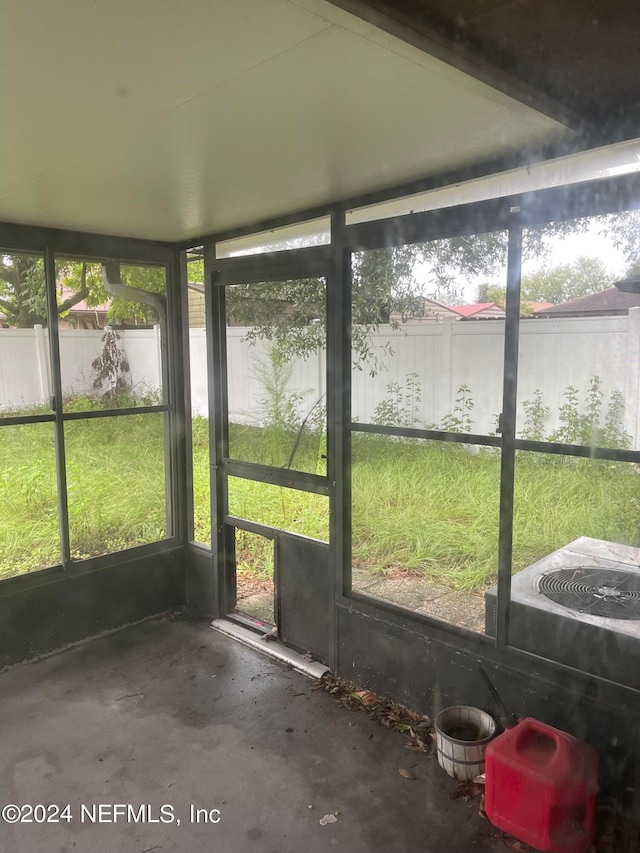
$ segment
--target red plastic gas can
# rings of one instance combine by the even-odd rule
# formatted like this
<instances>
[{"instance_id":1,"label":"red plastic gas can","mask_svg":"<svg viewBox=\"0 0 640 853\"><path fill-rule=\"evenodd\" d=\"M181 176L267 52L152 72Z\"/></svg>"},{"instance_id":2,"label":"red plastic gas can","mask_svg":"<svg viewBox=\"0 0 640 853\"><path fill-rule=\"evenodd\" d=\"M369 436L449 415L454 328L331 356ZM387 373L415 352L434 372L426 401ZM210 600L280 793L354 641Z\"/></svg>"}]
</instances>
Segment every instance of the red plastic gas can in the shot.
<instances>
[{"instance_id":1,"label":"red plastic gas can","mask_svg":"<svg viewBox=\"0 0 640 853\"><path fill-rule=\"evenodd\" d=\"M575 737L531 718L525 718L515 727L507 730L487 745L485 760L485 808L488 817L494 825L539 850L552 853L584 853L592 843L595 827L595 801L598 783L598 758L595 750Z\"/></svg>"}]
</instances>

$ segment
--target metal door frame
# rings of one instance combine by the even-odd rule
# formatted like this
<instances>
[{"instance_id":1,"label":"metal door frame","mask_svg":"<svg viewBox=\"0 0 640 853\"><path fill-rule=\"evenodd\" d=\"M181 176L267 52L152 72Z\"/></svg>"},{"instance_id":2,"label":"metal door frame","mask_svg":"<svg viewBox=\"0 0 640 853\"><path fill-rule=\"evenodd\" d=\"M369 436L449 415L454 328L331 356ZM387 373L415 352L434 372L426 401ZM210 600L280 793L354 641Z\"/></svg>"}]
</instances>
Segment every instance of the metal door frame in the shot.
<instances>
[{"instance_id":1,"label":"metal door frame","mask_svg":"<svg viewBox=\"0 0 640 853\"><path fill-rule=\"evenodd\" d=\"M205 306L207 321L207 355L210 367L209 382L212 547L214 557L214 581L216 596L216 617L232 615L236 605L234 527L275 539L279 531L267 525L229 515L228 477L232 476L328 496L330 505L330 524L329 541L331 546L335 524L335 480L331 473L337 468L333 457L335 445L335 405L332 390L332 351L336 338L330 332L334 286L332 246L321 246L221 259L215 259L215 245L204 246L205 290ZM324 278L327 313L327 327L325 331L326 363L325 379L327 390L327 472L325 476L229 458L226 315L225 288L230 285L274 282L315 277ZM278 619L278 606L275 602L275 618ZM330 646L335 646L332 636Z\"/></svg>"}]
</instances>

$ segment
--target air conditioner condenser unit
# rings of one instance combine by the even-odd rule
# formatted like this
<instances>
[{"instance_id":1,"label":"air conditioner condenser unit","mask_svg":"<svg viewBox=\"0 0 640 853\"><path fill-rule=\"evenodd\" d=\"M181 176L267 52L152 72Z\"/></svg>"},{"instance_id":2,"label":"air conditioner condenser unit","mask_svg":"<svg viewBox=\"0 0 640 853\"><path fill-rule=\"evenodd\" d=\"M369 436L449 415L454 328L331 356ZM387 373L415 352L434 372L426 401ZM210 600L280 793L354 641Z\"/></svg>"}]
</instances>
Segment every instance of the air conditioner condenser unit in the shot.
<instances>
[{"instance_id":1,"label":"air conditioner condenser unit","mask_svg":"<svg viewBox=\"0 0 640 853\"><path fill-rule=\"evenodd\" d=\"M516 647L636 689L640 689L640 549L586 537L581 537L515 574L511 584L511 602L508 645ZM485 592L485 633L496 636L497 586Z\"/></svg>"}]
</instances>

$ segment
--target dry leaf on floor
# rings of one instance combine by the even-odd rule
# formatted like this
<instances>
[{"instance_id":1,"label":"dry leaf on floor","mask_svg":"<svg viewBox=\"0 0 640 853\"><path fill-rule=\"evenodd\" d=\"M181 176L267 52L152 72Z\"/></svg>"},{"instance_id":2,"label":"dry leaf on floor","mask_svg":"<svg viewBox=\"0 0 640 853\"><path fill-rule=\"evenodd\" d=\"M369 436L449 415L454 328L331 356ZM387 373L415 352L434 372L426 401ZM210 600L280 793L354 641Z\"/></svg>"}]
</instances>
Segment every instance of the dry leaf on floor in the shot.
<instances>
[{"instance_id":1,"label":"dry leaf on floor","mask_svg":"<svg viewBox=\"0 0 640 853\"><path fill-rule=\"evenodd\" d=\"M406 708L382 699L370 690L358 690L347 681L326 673L315 685L316 689L323 689L338 699L345 708L355 711L365 711L373 719L388 729L395 728L407 736L407 747L415 752L428 753L434 734L429 719Z\"/></svg>"},{"instance_id":2,"label":"dry leaf on floor","mask_svg":"<svg viewBox=\"0 0 640 853\"><path fill-rule=\"evenodd\" d=\"M462 781L458 783L456 790L450 793L450 799L459 799L461 798L465 800L474 799L484 794L484 786L471 781Z\"/></svg>"},{"instance_id":3,"label":"dry leaf on floor","mask_svg":"<svg viewBox=\"0 0 640 853\"><path fill-rule=\"evenodd\" d=\"M421 723L424 719L418 714L408 709L405 709L405 715L414 722Z\"/></svg>"},{"instance_id":4,"label":"dry leaf on floor","mask_svg":"<svg viewBox=\"0 0 640 853\"><path fill-rule=\"evenodd\" d=\"M366 707L371 707L380 704L380 699L371 691L364 690L362 691L356 691L353 695L358 697L362 703Z\"/></svg>"},{"instance_id":5,"label":"dry leaf on floor","mask_svg":"<svg viewBox=\"0 0 640 853\"><path fill-rule=\"evenodd\" d=\"M408 770L404 768L399 768L398 772L402 776L407 779L414 780L416 779L415 775L409 770Z\"/></svg>"},{"instance_id":6,"label":"dry leaf on floor","mask_svg":"<svg viewBox=\"0 0 640 853\"><path fill-rule=\"evenodd\" d=\"M481 818L487 819L485 808L485 797L484 792L480 798L478 809L478 813Z\"/></svg>"}]
</instances>

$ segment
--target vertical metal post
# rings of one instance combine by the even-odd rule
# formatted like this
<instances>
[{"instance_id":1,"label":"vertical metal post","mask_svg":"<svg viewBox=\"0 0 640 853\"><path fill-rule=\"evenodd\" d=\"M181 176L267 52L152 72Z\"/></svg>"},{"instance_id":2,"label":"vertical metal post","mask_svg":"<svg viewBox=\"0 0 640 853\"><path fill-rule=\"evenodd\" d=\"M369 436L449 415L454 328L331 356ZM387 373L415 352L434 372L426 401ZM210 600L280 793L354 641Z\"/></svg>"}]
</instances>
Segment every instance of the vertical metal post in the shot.
<instances>
[{"instance_id":1,"label":"vertical metal post","mask_svg":"<svg viewBox=\"0 0 640 853\"><path fill-rule=\"evenodd\" d=\"M173 313L169 291L171 287L171 277L169 268L165 266L165 290L167 297L167 315L160 318L160 342L162 403L171 407L171 413L163 413L163 444L164 466L165 500L165 527L167 536L173 535L176 531L176 492L174 486L177 479L175 475L177 458L174 452L172 438L175 434L175 397L173 385L173 377L169 371L169 339L173 331Z\"/></svg>"},{"instance_id":2,"label":"vertical metal post","mask_svg":"<svg viewBox=\"0 0 640 853\"><path fill-rule=\"evenodd\" d=\"M193 539L194 531L193 459L192 452L190 369L190 357L187 255L185 251L179 251L177 257L177 299L179 314L175 324L175 335L180 340L181 370L176 368L176 407L180 409L180 430L175 442L182 449L178 477L178 493L181 506L180 519L185 542Z\"/></svg>"},{"instance_id":3,"label":"vertical metal post","mask_svg":"<svg viewBox=\"0 0 640 853\"><path fill-rule=\"evenodd\" d=\"M44 330L42 324L36 324L34 327L36 338L36 346L38 366L38 372L40 396L41 400L44 401L51 397L51 384L48 360L47 345L45 342Z\"/></svg>"},{"instance_id":4,"label":"vertical metal post","mask_svg":"<svg viewBox=\"0 0 640 853\"><path fill-rule=\"evenodd\" d=\"M175 534L183 544L186 540L186 516L187 494L185 486L185 466L186 462L185 433L184 376L178 365L184 364L183 313L181 293L181 254L176 248L170 263L166 268L167 317L161 327L162 337L162 364L164 399L170 406L170 413L165 415L165 474L167 506L167 534Z\"/></svg>"},{"instance_id":5,"label":"vertical metal post","mask_svg":"<svg viewBox=\"0 0 640 853\"><path fill-rule=\"evenodd\" d=\"M52 387L51 405L55 418L54 427L59 525L61 562L64 569L70 564L70 543L68 497L66 474L66 462L64 432L62 384L60 364L58 318L57 312L55 260L53 250L49 246L44 253L45 289L47 306Z\"/></svg>"},{"instance_id":6,"label":"vertical metal post","mask_svg":"<svg viewBox=\"0 0 640 853\"><path fill-rule=\"evenodd\" d=\"M204 248L206 334L208 368L210 478L211 500L211 539L212 545L215 599L213 607L215 616L222 616L236 608L236 586L234 553L232 535L224 521L228 511L228 489L226 475L222 465L223 459L228 456L228 410L225 289L217 284L214 271L215 259L215 245L207 244Z\"/></svg>"},{"instance_id":7,"label":"vertical metal post","mask_svg":"<svg viewBox=\"0 0 640 853\"><path fill-rule=\"evenodd\" d=\"M504 359L502 425L502 444L500 490L497 610L496 642L498 649L508 645L511 589L515 461L515 443L517 408L517 386L522 245L522 226L519 206L513 206L510 213L508 248Z\"/></svg>"},{"instance_id":8,"label":"vertical metal post","mask_svg":"<svg viewBox=\"0 0 640 853\"><path fill-rule=\"evenodd\" d=\"M328 478L331 484L330 503L330 548L333 577L334 599L340 599L351 586L351 275L350 254L346 247L345 218L343 212L332 212L331 231L333 262L327 285L327 431ZM338 636L335 605L332 609L333 646L332 659L327 663L334 672L338 664Z\"/></svg>"}]
</instances>

